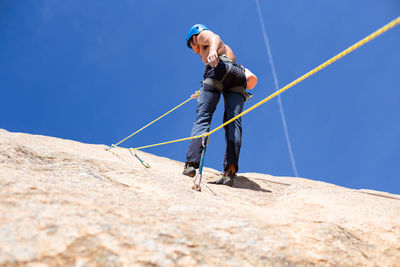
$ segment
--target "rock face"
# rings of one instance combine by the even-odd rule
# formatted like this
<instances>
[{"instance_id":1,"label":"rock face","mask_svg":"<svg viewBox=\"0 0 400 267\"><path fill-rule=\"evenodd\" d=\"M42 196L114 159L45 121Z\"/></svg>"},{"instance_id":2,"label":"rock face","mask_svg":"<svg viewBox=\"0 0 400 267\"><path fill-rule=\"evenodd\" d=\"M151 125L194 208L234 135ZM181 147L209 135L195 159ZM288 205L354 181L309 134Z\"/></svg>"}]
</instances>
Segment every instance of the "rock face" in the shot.
<instances>
[{"instance_id":1,"label":"rock face","mask_svg":"<svg viewBox=\"0 0 400 267\"><path fill-rule=\"evenodd\" d=\"M92 145L49 137L7 132L0 129L0 266L314 266L400 266L400 196L375 191L353 190L321 182L301 178L279 177L254 173L240 173L233 188L204 183L202 193L192 190L193 181L181 174L183 163L139 151L140 156L152 166L147 170L127 150L121 149L106 151L104 145ZM218 171L205 168L204 179L214 179L219 175Z\"/></svg>"}]
</instances>

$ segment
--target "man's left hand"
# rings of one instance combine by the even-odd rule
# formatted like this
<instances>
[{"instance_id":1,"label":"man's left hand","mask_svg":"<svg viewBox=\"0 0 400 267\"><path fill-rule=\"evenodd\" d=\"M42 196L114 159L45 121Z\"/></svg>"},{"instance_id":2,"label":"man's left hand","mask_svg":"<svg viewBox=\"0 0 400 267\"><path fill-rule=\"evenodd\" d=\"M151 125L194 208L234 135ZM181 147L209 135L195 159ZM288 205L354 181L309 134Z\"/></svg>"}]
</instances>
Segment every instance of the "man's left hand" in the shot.
<instances>
[{"instance_id":1,"label":"man's left hand","mask_svg":"<svg viewBox=\"0 0 400 267\"><path fill-rule=\"evenodd\" d=\"M192 99L196 99L199 98L200 90L197 91L193 94L191 96Z\"/></svg>"}]
</instances>

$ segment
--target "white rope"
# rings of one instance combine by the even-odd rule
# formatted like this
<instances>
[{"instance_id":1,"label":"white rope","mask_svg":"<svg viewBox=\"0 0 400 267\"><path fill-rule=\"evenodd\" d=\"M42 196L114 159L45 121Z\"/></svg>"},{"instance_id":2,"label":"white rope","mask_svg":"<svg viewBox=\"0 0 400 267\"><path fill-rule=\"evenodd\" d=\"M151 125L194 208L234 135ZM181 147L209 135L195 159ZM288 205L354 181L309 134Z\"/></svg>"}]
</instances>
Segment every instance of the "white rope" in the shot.
<instances>
[{"instance_id":1,"label":"white rope","mask_svg":"<svg viewBox=\"0 0 400 267\"><path fill-rule=\"evenodd\" d=\"M276 92L277 91L279 90L279 85L274 63L268 37L266 31L264 22L261 11L260 5L258 0L255 0L262 30L264 39L264 41L267 51L269 59L269 63L270 63L274 80ZM280 111L283 126L286 140L293 170L296 177L299 177L299 175L296 167L294 155L291 144L287 125L284 111L282 103L281 97L279 94L277 99Z\"/></svg>"}]
</instances>

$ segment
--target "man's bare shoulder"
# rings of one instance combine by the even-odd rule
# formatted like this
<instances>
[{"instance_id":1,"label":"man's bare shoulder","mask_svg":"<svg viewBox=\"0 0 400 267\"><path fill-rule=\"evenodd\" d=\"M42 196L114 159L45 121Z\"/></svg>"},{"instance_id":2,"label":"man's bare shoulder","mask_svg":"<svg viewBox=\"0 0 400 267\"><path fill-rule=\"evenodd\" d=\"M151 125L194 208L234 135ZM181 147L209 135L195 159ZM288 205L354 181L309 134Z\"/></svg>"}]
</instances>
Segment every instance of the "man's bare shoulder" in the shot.
<instances>
[{"instance_id":1,"label":"man's bare shoulder","mask_svg":"<svg viewBox=\"0 0 400 267\"><path fill-rule=\"evenodd\" d=\"M207 43L209 43L211 39L211 38L218 37L220 37L219 36L210 30L205 30L198 34L197 39L200 44Z\"/></svg>"}]
</instances>

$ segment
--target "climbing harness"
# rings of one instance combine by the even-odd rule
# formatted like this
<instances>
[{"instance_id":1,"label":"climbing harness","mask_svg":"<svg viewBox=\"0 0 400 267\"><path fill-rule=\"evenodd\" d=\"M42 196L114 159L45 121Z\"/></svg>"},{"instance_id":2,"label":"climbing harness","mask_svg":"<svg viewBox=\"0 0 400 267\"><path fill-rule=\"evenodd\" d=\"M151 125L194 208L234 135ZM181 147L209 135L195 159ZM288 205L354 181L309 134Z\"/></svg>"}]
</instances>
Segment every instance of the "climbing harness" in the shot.
<instances>
[{"instance_id":1,"label":"climbing harness","mask_svg":"<svg viewBox=\"0 0 400 267\"><path fill-rule=\"evenodd\" d=\"M150 168L150 165L144 161L137 155L136 150L137 149L130 148L128 149L132 156L136 157L145 168Z\"/></svg>"},{"instance_id":2,"label":"climbing harness","mask_svg":"<svg viewBox=\"0 0 400 267\"><path fill-rule=\"evenodd\" d=\"M206 84L215 88L221 92L222 92L223 88L223 84L222 84L226 77L225 75L221 81L211 78L207 78L202 81L202 84ZM238 93L246 97L246 100L248 100L247 98L248 96L246 95L251 95L253 94L249 94L244 87L245 86L235 86L228 89L229 92L233 92ZM231 65L229 65L227 73L230 71Z\"/></svg>"},{"instance_id":3,"label":"climbing harness","mask_svg":"<svg viewBox=\"0 0 400 267\"><path fill-rule=\"evenodd\" d=\"M194 181L193 179L194 184L192 188L194 190L201 191L202 169L203 170L205 154L209 143L209 135L208 137L206 132L202 136L202 143L203 149L202 151L198 174L195 176ZM196 182L198 178L198 185Z\"/></svg>"},{"instance_id":4,"label":"climbing harness","mask_svg":"<svg viewBox=\"0 0 400 267\"><path fill-rule=\"evenodd\" d=\"M219 80L218 80L214 78L207 78L202 81L202 84L206 84L215 88L221 92L222 92L224 88L223 83L224 82L233 66L239 67L241 69L245 72L245 68L243 66L236 63L230 59L230 58L223 54L219 56L220 61L223 62L227 63L228 68L224 76ZM246 88L242 85L238 85L230 88L226 91L233 92L243 95L246 99L247 102L251 97L253 95L247 92L246 93ZM209 67L207 63L206 67L206 69Z\"/></svg>"}]
</instances>

